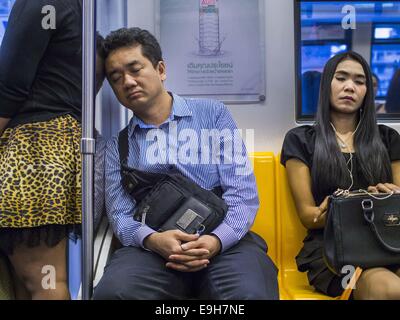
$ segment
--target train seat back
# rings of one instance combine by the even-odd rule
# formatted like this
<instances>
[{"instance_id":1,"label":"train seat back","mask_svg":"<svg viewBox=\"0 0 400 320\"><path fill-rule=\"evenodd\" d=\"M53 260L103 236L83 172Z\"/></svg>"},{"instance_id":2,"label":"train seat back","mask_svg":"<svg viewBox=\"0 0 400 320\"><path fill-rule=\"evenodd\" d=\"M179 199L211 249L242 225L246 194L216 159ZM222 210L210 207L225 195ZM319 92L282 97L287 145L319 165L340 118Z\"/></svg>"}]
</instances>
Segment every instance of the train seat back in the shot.
<instances>
[{"instance_id":1,"label":"train seat back","mask_svg":"<svg viewBox=\"0 0 400 320\"><path fill-rule=\"evenodd\" d=\"M276 202L275 200L276 196L275 177L275 158L273 152L258 152L250 155L250 159L254 165L254 172L256 180L260 205L255 221L251 229L253 231L262 237L266 242L268 246L268 254L278 267L278 242L276 230L277 220L276 211Z\"/></svg>"},{"instance_id":2,"label":"train seat back","mask_svg":"<svg viewBox=\"0 0 400 320\"><path fill-rule=\"evenodd\" d=\"M284 166L280 164L280 154L276 159L276 175L277 179L276 183L277 187L277 214L279 217L278 233L279 237L278 241L280 248L280 264L281 286L288 295L287 299L294 300L326 300L331 298L317 292L309 285L306 273L299 272L296 263L295 258L302 247L303 241L306 235L306 230L300 221L290 189L287 179L286 170Z\"/></svg>"}]
</instances>

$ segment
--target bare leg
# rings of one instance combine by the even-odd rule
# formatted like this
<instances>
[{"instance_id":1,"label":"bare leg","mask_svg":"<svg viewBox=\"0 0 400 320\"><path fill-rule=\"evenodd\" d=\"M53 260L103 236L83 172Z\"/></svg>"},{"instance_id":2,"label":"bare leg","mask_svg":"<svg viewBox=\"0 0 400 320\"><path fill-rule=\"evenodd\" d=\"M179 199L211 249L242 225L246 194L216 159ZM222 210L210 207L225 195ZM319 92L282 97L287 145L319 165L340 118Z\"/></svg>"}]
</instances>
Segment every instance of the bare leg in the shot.
<instances>
[{"instance_id":1,"label":"bare leg","mask_svg":"<svg viewBox=\"0 0 400 320\"><path fill-rule=\"evenodd\" d=\"M389 270L385 268L372 268L374 269L365 270L361 275L356 285L356 289L354 291L354 298L357 300L400 300L400 277L396 274Z\"/></svg>"},{"instance_id":2,"label":"bare leg","mask_svg":"<svg viewBox=\"0 0 400 320\"><path fill-rule=\"evenodd\" d=\"M32 300L66 300L70 299L67 283L66 258L66 238L53 248L46 247L45 243L31 249L24 245L16 247L13 254L9 258L14 268L16 274L22 282L32 297Z\"/></svg>"},{"instance_id":3,"label":"bare leg","mask_svg":"<svg viewBox=\"0 0 400 320\"><path fill-rule=\"evenodd\" d=\"M16 300L30 300L32 299L31 295L27 289L24 284L21 280L17 275L15 271L14 269L12 273L14 286L15 296Z\"/></svg>"}]
</instances>

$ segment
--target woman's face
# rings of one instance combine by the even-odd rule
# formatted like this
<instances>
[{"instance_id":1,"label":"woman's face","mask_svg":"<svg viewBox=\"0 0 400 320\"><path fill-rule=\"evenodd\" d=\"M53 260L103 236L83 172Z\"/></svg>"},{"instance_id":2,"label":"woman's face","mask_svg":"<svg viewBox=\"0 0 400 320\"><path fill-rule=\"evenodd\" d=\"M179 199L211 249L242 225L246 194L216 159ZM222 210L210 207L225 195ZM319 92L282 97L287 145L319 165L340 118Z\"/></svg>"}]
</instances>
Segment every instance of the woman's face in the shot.
<instances>
[{"instance_id":1,"label":"woman's face","mask_svg":"<svg viewBox=\"0 0 400 320\"><path fill-rule=\"evenodd\" d=\"M367 91L366 77L362 65L356 61L347 59L339 63L337 67L331 83L331 92L330 101L332 109L337 112L350 114L358 111L362 105Z\"/></svg>"}]
</instances>

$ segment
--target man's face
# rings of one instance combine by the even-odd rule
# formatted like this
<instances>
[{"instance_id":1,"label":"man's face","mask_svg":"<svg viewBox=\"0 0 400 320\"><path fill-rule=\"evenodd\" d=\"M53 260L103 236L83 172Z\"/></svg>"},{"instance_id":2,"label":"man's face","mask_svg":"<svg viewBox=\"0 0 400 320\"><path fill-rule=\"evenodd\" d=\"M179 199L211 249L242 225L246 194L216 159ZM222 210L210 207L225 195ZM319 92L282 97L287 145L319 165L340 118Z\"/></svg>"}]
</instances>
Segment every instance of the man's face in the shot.
<instances>
[{"instance_id":1,"label":"man's face","mask_svg":"<svg viewBox=\"0 0 400 320\"><path fill-rule=\"evenodd\" d=\"M107 77L114 92L121 104L130 109L136 113L140 113L145 112L164 91L163 81L166 79L165 64L161 60L155 68L150 60L142 54L141 45L133 47L123 47L112 51L106 60L105 64Z\"/></svg>"}]
</instances>

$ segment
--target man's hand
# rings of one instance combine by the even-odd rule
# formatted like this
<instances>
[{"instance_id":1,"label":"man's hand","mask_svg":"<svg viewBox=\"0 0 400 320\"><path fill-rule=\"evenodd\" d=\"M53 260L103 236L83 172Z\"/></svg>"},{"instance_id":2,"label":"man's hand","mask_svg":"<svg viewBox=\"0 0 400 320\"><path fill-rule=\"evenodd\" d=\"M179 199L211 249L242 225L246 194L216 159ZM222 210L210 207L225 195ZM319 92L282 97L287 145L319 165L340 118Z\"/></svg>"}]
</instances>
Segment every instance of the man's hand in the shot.
<instances>
[{"instance_id":1,"label":"man's hand","mask_svg":"<svg viewBox=\"0 0 400 320\"><path fill-rule=\"evenodd\" d=\"M172 254L168 259L169 261L166 266L169 268L179 271L186 272L193 272L198 271L206 267L209 263L211 258L218 254L221 249L221 245L220 241L217 236L211 235L205 235L200 237L196 241L191 241L181 245L182 253ZM205 250L208 252L198 256L199 250Z\"/></svg>"},{"instance_id":2,"label":"man's hand","mask_svg":"<svg viewBox=\"0 0 400 320\"><path fill-rule=\"evenodd\" d=\"M188 257L183 271L182 268L172 268L181 271L191 272L200 270L209 263L208 259L202 257L207 257L210 253L208 249L200 247L185 251L182 249L181 244L195 242L199 239L199 234L193 234L191 235L178 230L169 230L161 233L157 232L152 234L145 238L144 243L145 248L157 253L168 261L172 255L184 255ZM166 267L170 267L168 264L170 263L168 262Z\"/></svg>"}]
</instances>

